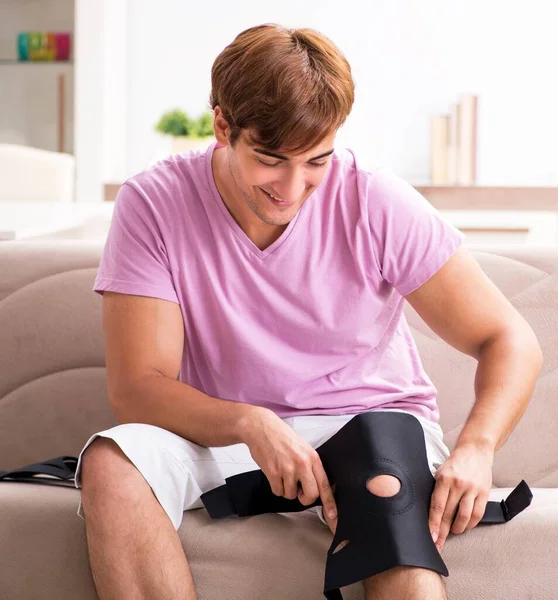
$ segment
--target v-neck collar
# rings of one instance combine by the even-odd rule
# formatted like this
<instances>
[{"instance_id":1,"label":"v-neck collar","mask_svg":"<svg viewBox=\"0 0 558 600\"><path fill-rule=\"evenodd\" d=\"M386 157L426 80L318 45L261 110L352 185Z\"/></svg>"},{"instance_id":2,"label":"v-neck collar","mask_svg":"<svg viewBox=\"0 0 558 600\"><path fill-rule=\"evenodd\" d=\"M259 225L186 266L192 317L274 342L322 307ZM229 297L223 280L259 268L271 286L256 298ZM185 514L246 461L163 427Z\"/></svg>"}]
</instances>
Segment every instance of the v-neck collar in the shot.
<instances>
[{"instance_id":1,"label":"v-neck collar","mask_svg":"<svg viewBox=\"0 0 558 600\"><path fill-rule=\"evenodd\" d=\"M212 161L213 153L219 142L213 142L206 152L206 173L212 195L222 214L235 235L255 256L261 260L265 260L268 256L274 252L286 241L293 231L301 213L310 199L309 197L297 212L279 238L264 250L260 250L256 244L250 239L234 219L221 197L217 188L213 174L212 167Z\"/></svg>"}]
</instances>

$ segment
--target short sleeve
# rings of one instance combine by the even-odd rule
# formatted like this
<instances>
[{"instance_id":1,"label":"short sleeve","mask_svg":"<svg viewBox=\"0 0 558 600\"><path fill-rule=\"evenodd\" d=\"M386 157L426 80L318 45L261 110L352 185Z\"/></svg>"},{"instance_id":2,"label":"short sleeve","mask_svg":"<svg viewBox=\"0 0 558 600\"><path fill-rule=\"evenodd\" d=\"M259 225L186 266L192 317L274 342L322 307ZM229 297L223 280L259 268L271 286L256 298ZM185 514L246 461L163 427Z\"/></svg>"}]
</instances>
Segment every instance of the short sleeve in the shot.
<instances>
[{"instance_id":1,"label":"short sleeve","mask_svg":"<svg viewBox=\"0 0 558 600\"><path fill-rule=\"evenodd\" d=\"M118 193L110 226L93 289L97 293L101 294L105 291L110 291L127 294L153 297L179 303L173 282L167 252L153 205L147 198L128 183L124 183Z\"/></svg>"},{"instance_id":2,"label":"short sleeve","mask_svg":"<svg viewBox=\"0 0 558 600\"><path fill-rule=\"evenodd\" d=\"M466 236L443 218L441 214L412 186L387 168L381 167L372 174L366 173L367 178L364 187L368 208L369 219L375 255L383 279L388 282L403 296L412 292L422 285L444 265Z\"/></svg>"}]
</instances>

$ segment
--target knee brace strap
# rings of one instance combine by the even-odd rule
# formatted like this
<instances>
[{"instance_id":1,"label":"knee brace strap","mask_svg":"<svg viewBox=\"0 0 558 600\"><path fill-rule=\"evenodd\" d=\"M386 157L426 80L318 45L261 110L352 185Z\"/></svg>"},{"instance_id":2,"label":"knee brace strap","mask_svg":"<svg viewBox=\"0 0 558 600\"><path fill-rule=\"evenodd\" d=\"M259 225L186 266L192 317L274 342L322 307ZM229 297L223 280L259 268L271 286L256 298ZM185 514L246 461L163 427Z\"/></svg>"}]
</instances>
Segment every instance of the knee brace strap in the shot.
<instances>
[{"instance_id":1,"label":"knee brace strap","mask_svg":"<svg viewBox=\"0 0 558 600\"><path fill-rule=\"evenodd\" d=\"M337 529L327 555L325 575L324 594L328 600L343 600L339 588L360 581L396 566L416 566L430 569L448 577L448 570L433 542L428 524L431 497L436 483L428 466L424 433L420 422L410 413L372 411L355 416L317 450L331 485L335 485L335 496L338 512ZM233 515L246 516L274 512L297 512L322 504L321 499L308 506L303 505L296 499L292 500L274 495L267 479L260 469L226 478L226 484L202 495L201 499L212 519ZM531 503L532 493L523 479L505 501L488 503L482 522L491 524L507 522ZM392 475L400 479L401 487L395 496L383 497L372 494L366 487L368 480L380 474ZM336 553L335 548L346 539L350 543Z\"/></svg>"}]
</instances>

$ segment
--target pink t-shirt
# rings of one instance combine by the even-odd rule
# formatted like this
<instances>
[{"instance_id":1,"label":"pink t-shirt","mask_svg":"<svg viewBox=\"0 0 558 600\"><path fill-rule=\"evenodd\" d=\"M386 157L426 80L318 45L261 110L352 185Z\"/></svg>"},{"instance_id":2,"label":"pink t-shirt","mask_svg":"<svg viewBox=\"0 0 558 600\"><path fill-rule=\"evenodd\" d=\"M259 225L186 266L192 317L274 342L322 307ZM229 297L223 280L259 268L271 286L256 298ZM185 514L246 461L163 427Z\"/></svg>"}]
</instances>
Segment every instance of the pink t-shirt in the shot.
<instances>
[{"instance_id":1,"label":"pink t-shirt","mask_svg":"<svg viewBox=\"0 0 558 600\"><path fill-rule=\"evenodd\" d=\"M398 408L438 423L439 417L435 387L424 370L407 322L403 314L404 297L425 282L447 261L464 238L414 188L383 166L368 171L359 167L351 150L336 150L323 181L302 206L279 239L262 251L247 237L229 213L216 188L210 165L215 143L206 150L173 155L127 180L120 190L94 288L95 292L111 291L159 298L180 304L186 336L179 379L213 397L267 407L282 417L312 414L354 414L378 408Z\"/></svg>"}]
</instances>

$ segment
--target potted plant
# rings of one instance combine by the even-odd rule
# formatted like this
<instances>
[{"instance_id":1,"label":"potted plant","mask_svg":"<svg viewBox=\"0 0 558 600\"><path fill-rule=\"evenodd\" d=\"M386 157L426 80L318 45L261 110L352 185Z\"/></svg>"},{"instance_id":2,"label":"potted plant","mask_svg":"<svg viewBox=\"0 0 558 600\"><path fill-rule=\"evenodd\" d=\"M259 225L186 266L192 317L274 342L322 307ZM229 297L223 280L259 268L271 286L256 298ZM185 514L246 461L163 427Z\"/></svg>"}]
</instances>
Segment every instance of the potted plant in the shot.
<instances>
[{"instance_id":1,"label":"potted plant","mask_svg":"<svg viewBox=\"0 0 558 600\"><path fill-rule=\"evenodd\" d=\"M172 153L177 153L199 148L204 148L214 140L213 133L213 114L207 110L196 119L191 118L184 110L177 108L164 113L156 125L155 130L166 135L172 136Z\"/></svg>"}]
</instances>

